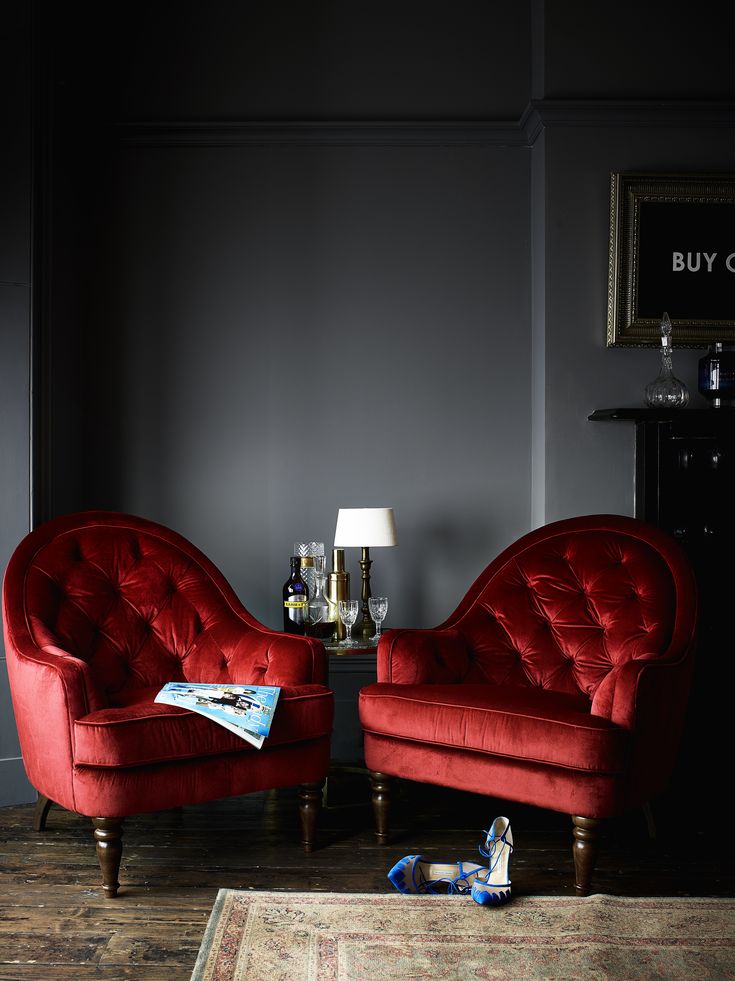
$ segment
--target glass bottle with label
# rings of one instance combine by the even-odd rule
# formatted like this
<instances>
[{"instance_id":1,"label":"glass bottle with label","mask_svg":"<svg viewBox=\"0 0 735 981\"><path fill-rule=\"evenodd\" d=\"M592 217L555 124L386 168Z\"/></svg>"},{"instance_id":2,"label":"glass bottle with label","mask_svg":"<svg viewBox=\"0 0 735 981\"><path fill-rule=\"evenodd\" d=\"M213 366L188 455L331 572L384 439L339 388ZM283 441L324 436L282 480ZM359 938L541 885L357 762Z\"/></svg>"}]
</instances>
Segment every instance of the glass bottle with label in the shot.
<instances>
[{"instance_id":1,"label":"glass bottle with label","mask_svg":"<svg viewBox=\"0 0 735 981\"><path fill-rule=\"evenodd\" d=\"M285 632L305 635L308 621L308 587L302 578L300 569L301 561L300 556L292 556L290 560L291 573L283 588L283 619Z\"/></svg>"},{"instance_id":2,"label":"glass bottle with label","mask_svg":"<svg viewBox=\"0 0 735 981\"><path fill-rule=\"evenodd\" d=\"M698 365L698 388L700 393L711 402L713 407L720 408L723 403L727 404L735 398L735 352L724 349L722 342L716 342L710 349L708 354L701 358Z\"/></svg>"}]
</instances>

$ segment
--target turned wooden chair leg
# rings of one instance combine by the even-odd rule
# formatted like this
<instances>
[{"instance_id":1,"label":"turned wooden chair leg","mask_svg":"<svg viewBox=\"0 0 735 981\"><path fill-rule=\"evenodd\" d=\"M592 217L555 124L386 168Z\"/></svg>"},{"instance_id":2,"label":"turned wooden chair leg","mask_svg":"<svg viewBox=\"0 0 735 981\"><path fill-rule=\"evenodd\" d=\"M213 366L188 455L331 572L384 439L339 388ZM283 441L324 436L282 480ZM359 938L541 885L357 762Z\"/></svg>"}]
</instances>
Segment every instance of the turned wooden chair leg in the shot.
<instances>
[{"instance_id":1,"label":"turned wooden chair leg","mask_svg":"<svg viewBox=\"0 0 735 981\"><path fill-rule=\"evenodd\" d=\"M370 771L370 777L372 792L372 803L375 822L377 840L379 844L387 844L389 836L389 818L391 798L391 779L388 775L374 771Z\"/></svg>"},{"instance_id":2,"label":"turned wooden chair leg","mask_svg":"<svg viewBox=\"0 0 735 981\"><path fill-rule=\"evenodd\" d=\"M101 818L92 818L97 855L102 873L104 893L109 898L114 898L117 894L119 887L118 878L122 853L123 820L119 818Z\"/></svg>"},{"instance_id":3,"label":"turned wooden chair leg","mask_svg":"<svg viewBox=\"0 0 735 981\"><path fill-rule=\"evenodd\" d=\"M298 795L299 801L299 813L302 831L302 842L305 852L309 853L313 850L315 839L317 818L322 805L324 781L303 783L300 787Z\"/></svg>"},{"instance_id":4,"label":"turned wooden chair leg","mask_svg":"<svg viewBox=\"0 0 735 981\"><path fill-rule=\"evenodd\" d=\"M573 815L573 854L575 870L575 891L578 896L584 897L589 895L591 887L591 881L597 855L597 850L601 821L597 819Z\"/></svg>"},{"instance_id":5,"label":"turned wooden chair leg","mask_svg":"<svg viewBox=\"0 0 735 981\"><path fill-rule=\"evenodd\" d=\"M35 831L40 832L45 830L47 817L50 809L54 802L47 797L39 793L35 808L33 826Z\"/></svg>"}]
</instances>

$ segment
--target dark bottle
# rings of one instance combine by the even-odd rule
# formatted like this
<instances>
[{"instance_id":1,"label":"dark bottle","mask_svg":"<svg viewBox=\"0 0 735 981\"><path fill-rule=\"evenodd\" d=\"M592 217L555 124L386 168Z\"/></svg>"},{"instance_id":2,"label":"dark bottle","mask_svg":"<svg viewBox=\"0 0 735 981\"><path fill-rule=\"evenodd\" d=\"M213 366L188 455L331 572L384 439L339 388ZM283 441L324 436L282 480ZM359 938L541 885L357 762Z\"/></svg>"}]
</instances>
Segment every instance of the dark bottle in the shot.
<instances>
[{"instance_id":1,"label":"dark bottle","mask_svg":"<svg viewBox=\"0 0 735 981\"><path fill-rule=\"evenodd\" d=\"M300 557L292 556L290 560L291 568L291 573L289 578L283 586L283 610L284 632L305 635L308 622L308 587L301 577L300 567L301 563Z\"/></svg>"},{"instance_id":2,"label":"dark bottle","mask_svg":"<svg viewBox=\"0 0 735 981\"><path fill-rule=\"evenodd\" d=\"M722 342L716 342L699 362L698 379L698 387L700 392L705 398L709 399L714 407L721 407L723 401L727 402L735 398L735 352L724 350Z\"/></svg>"}]
</instances>

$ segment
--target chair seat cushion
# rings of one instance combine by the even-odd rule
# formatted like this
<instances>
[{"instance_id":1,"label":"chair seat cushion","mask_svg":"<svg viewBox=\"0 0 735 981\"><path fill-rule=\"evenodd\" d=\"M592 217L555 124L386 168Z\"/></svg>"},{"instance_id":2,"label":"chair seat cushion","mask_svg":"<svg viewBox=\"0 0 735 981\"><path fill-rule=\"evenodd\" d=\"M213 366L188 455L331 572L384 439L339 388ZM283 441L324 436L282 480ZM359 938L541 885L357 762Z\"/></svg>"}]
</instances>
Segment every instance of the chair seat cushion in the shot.
<instances>
[{"instance_id":1,"label":"chair seat cushion","mask_svg":"<svg viewBox=\"0 0 735 981\"><path fill-rule=\"evenodd\" d=\"M93 712L77 720L74 725L74 765L101 767L135 767L158 763L247 751L264 753L269 746L299 743L329 735L331 731L333 707L331 691L320 684L281 688L270 734L260 750L213 720L184 708L153 702L160 687L143 689L127 693L123 704Z\"/></svg>"},{"instance_id":2,"label":"chair seat cushion","mask_svg":"<svg viewBox=\"0 0 735 981\"><path fill-rule=\"evenodd\" d=\"M360 719L364 731L378 735L542 763L596 773L616 773L624 771L629 741L628 733L605 719L590 714L590 703L586 696L555 692L532 687L500 687L488 684L400 684L378 683L363 688L360 693Z\"/></svg>"}]
</instances>

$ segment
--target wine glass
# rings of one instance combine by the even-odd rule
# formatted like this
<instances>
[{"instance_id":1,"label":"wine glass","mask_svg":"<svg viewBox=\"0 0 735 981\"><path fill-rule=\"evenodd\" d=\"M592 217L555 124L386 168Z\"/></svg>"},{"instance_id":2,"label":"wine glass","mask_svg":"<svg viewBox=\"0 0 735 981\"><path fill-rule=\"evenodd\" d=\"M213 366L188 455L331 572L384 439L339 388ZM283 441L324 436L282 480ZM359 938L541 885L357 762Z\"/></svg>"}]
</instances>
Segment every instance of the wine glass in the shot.
<instances>
[{"instance_id":1,"label":"wine glass","mask_svg":"<svg viewBox=\"0 0 735 981\"><path fill-rule=\"evenodd\" d=\"M346 646L351 646L353 643L351 635L353 625L356 621L359 610L359 600L340 600L338 605L339 615L346 629Z\"/></svg>"},{"instance_id":2,"label":"wine glass","mask_svg":"<svg viewBox=\"0 0 735 981\"><path fill-rule=\"evenodd\" d=\"M375 640L378 642L381 636L382 623L387 614L388 608L388 598L384 596L369 597L368 603L370 614L375 623L376 627Z\"/></svg>"}]
</instances>

